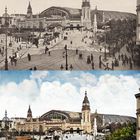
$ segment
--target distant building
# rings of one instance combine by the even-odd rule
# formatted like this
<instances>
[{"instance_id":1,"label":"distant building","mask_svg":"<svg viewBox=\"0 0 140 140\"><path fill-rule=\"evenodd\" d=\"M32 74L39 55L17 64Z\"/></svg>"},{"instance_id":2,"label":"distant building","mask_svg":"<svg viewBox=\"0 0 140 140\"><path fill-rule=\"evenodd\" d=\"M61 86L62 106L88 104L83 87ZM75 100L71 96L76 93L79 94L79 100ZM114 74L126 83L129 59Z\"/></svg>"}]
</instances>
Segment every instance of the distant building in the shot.
<instances>
[{"instance_id":1,"label":"distant building","mask_svg":"<svg viewBox=\"0 0 140 140\"><path fill-rule=\"evenodd\" d=\"M84 26L82 27L89 29L98 27L97 26L98 24L102 24L108 22L108 21L113 19L116 20L121 20L136 19L136 15L134 14L122 12L113 11L109 11L97 10L97 8L96 7L93 11L92 9L91 11L90 0L83 0L82 3L81 9L77 9L65 7L56 7L54 6L47 9L43 11L40 14L34 15L33 16L32 9L30 2L29 3L27 10L26 18L23 20L19 20L17 24L18 28L40 28L47 29L47 27L53 24L59 24L64 27L75 26ZM97 25L96 24L97 21Z\"/></svg>"},{"instance_id":2,"label":"distant building","mask_svg":"<svg viewBox=\"0 0 140 140\"><path fill-rule=\"evenodd\" d=\"M32 113L30 106L29 107L27 114L27 118L23 119L15 118L12 119L14 124L15 124L15 128L18 132L22 131L20 132L48 132L54 130L64 131L77 130L81 130L88 133L93 132L94 126L95 119L96 117L97 128L106 127L110 124L114 123L115 124L133 123L135 122L135 118L126 116L112 115L102 114L98 114L97 111L95 113L91 113L90 104L89 100L87 96L87 93L85 93L85 95L84 99L82 103L82 107L81 112L74 112L58 110L52 110L42 115L41 117L37 118L33 118Z\"/></svg>"},{"instance_id":3,"label":"distant building","mask_svg":"<svg viewBox=\"0 0 140 140\"><path fill-rule=\"evenodd\" d=\"M9 119L7 115L7 111L5 111L5 115L3 119L1 120L0 121L0 129L1 131L5 129L10 130L8 131L12 130L12 120Z\"/></svg>"},{"instance_id":4,"label":"distant building","mask_svg":"<svg viewBox=\"0 0 140 140\"><path fill-rule=\"evenodd\" d=\"M12 27L12 16L11 18L7 11L7 7L5 7L5 12L2 16L1 18L0 16L0 27L6 27L4 26L8 27Z\"/></svg>"},{"instance_id":5,"label":"distant building","mask_svg":"<svg viewBox=\"0 0 140 140\"><path fill-rule=\"evenodd\" d=\"M25 28L32 29L35 28L33 29L40 28L40 29L44 28L45 21L44 18L40 18L39 15L33 15L32 10L32 8L30 3L30 1L27 9L27 13L24 19L22 20L18 20L17 25L17 26L19 29L22 28L27 29Z\"/></svg>"}]
</instances>

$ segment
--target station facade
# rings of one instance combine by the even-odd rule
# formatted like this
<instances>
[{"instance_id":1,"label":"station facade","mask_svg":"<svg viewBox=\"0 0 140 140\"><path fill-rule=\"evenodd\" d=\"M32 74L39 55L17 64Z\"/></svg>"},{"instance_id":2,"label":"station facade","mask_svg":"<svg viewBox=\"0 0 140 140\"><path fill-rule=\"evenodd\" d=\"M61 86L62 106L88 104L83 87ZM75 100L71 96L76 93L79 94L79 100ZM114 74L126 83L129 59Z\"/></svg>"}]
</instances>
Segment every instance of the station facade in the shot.
<instances>
[{"instance_id":1,"label":"station facade","mask_svg":"<svg viewBox=\"0 0 140 140\"><path fill-rule=\"evenodd\" d=\"M90 104L86 91L85 95L82 105L81 112L74 112L58 110L52 110L48 112L43 114L41 117L37 118L33 118L32 113L32 111L30 105L27 114L27 118L13 118L12 120L14 124L14 128L19 132L47 132L51 130L61 131L80 130L84 132L88 132L89 133L93 132L94 124L94 120L96 117L97 123L97 128L99 128L104 127L104 128L113 123L115 124L119 123L122 124L135 123L136 119L132 117L126 116L114 115L100 114L95 111L95 113L92 113L91 111Z\"/></svg>"}]
</instances>

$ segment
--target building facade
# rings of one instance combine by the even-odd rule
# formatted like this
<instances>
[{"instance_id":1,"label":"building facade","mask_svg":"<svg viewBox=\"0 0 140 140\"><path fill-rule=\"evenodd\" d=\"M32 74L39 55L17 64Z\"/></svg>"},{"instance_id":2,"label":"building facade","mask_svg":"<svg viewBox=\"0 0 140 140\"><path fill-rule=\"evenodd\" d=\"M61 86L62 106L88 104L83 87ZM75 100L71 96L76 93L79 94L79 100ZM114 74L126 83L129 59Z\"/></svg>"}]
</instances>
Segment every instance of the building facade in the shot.
<instances>
[{"instance_id":1,"label":"building facade","mask_svg":"<svg viewBox=\"0 0 140 140\"><path fill-rule=\"evenodd\" d=\"M139 93L135 95L137 102L137 109L136 113L137 117L137 133L136 134L137 140L140 140L140 93Z\"/></svg>"},{"instance_id":2,"label":"building facade","mask_svg":"<svg viewBox=\"0 0 140 140\"><path fill-rule=\"evenodd\" d=\"M0 119L0 131L2 131L6 129L7 130L11 131L13 127L12 124L12 120L9 119L7 115L7 111L5 111L5 115L1 121Z\"/></svg>"},{"instance_id":3,"label":"building facade","mask_svg":"<svg viewBox=\"0 0 140 140\"><path fill-rule=\"evenodd\" d=\"M101 127L107 127L109 124L114 123L122 123L120 124L129 123L133 123L135 122L135 118L126 116L112 115L102 114L98 114L97 111L95 113L91 113L90 104L87 94L87 92L86 91L84 99L82 103L82 107L81 112L75 112L56 110L52 110L42 115L41 117L37 118L33 118L32 113L30 106L29 107L27 114L27 117L24 119L19 120L19 118L13 118L13 122L15 125L15 129L19 132L44 132L46 133L53 130L60 131L80 130L84 132L92 133L95 131L95 127L96 125L96 130ZM97 122L96 123L96 124L93 123Z\"/></svg>"},{"instance_id":4,"label":"building facade","mask_svg":"<svg viewBox=\"0 0 140 140\"><path fill-rule=\"evenodd\" d=\"M40 28L47 29L47 27L52 25L53 24L58 24L62 26L63 27L76 26L80 26L87 29L94 29L95 27L95 31L96 31L99 24L102 24L107 22L113 19L113 20L117 20L121 19L122 20L135 19L136 17L136 15L134 14L122 12L113 11L109 11L97 10L97 8L96 8L93 10L91 10L90 0L82 0L82 4L81 9L78 9L66 7L56 7L54 6L47 9L46 9L39 14L35 15L33 15L32 11L32 7L30 3L30 1L27 10L26 18L23 20L19 20L17 23L17 27L20 28Z\"/></svg>"}]
</instances>

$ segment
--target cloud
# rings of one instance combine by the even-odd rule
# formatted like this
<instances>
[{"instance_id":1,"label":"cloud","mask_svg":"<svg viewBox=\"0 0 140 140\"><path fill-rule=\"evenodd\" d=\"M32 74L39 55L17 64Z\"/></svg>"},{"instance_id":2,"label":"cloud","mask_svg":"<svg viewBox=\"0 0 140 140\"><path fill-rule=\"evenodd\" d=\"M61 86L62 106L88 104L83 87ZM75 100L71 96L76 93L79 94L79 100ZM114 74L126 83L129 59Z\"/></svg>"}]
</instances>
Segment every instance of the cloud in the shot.
<instances>
[{"instance_id":1,"label":"cloud","mask_svg":"<svg viewBox=\"0 0 140 140\"><path fill-rule=\"evenodd\" d=\"M41 80L45 79L48 75L49 72L47 71L34 71L36 72L32 71L31 74L30 78L33 79L37 80Z\"/></svg>"},{"instance_id":2,"label":"cloud","mask_svg":"<svg viewBox=\"0 0 140 140\"><path fill-rule=\"evenodd\" d=\"M100 76L95 75L88 72L73 72L61 74L61 72L56 72L58 76L57 75L56 79L51 77L55 77L54 73L42 72L31 74L29 79L24 79L20 83L12 82L7 83L0 85L0 110L3 114L0 114L0 119L4 115L4 110L7 109L10 117L13 117L16 113L16 116L21 117L26 117L27 110L30 103L34 117L40 116L50 110L55 109L71 111L81 111L82 103L86 89L88 91L88 95L90 102L92 112L94 112L97 108L99 113L111 114L115 114L135 116L136 108L136 100L134 96L138 91L139 88L140 78L135 75L133 76L122 75L118 75L104 74ZM42 81L38 84L38 80ZM54 79L49 81L50 78Z\"/></svg>"}]
</instances>

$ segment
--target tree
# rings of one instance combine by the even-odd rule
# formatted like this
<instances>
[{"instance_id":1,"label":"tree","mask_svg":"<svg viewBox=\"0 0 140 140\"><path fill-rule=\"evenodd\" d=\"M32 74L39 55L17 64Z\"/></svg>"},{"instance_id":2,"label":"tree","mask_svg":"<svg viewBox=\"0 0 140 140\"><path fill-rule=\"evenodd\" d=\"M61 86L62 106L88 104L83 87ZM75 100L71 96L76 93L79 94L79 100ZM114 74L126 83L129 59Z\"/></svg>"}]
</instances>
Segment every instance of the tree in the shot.
<instances>
[{"instance_id":1,"label":"tree","mask_svg":"<svg viewBox=\"0 0 140 140\"><path fill-rule=\"evenodd\" d=\"M136 136L136 124L129 124L125 127L123 127L116 130L110 135L106 137L106 140L135 140L136 138L135 134Z\"/></svg>"}]
</instances>

